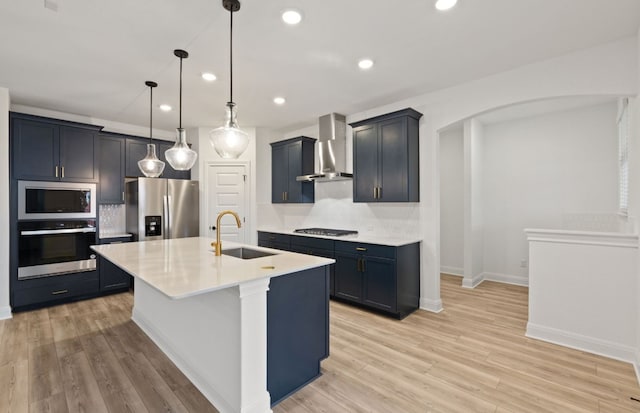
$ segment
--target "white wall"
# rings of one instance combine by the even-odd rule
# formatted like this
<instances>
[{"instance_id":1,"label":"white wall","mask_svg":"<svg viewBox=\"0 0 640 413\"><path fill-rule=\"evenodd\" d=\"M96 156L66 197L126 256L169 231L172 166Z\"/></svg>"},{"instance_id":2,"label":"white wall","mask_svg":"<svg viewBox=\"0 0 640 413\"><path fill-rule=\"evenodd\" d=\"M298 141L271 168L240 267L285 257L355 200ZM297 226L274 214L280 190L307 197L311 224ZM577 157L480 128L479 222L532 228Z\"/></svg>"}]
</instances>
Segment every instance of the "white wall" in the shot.
<instances>
[{"instance_id":1,"label":"white wall","mask_svg":"<svg viewBox=\"0 0 640 413\"><path fill-rule=\"evenodd\" d=\"M475 117L464 122L464 217L464 278L461 285L466 288L473 288L483 281L484 263L484 236L483 211L484 163L483 155L484 139L484 127Z\"/></svg>"},{"instance_id":2,"label":"white wall","mask_svg":"<svg viewBox=\"0 0 640 413\"><path fill-rule=\"evenodd\" d=\"M440 134L440 229L440 246L441 250L440 259L440 267L442 272L462 276L464 272L464 185L463 128L457 128Z\"/></svg>"},{"instance_id":3,"label":"white wall","mask_svg":"<svg viewBox=\"0 0 640 413\"><path fill-rule=\"evenodd\" d=\"M529 313L526 335L531 337L629 362L634 361L636 341L637 309L638 236L634 234L596 232L540 230L527 229L531 259L531 276L529 290Z\"/></svg>"},{"instance_id":4,"label":"white wall","mask_svg":"<svg viewBox=\"0 0 640 413\"><path fill-rule=\"evenodd\" d=\"M484 190L482 196L484 207L484 272L490 274L489 278L500 278L526 284L528 273L527 268L521 267L521 260L528 261L528 245L523 228L584 229L590 228L567 228L568 223L575 224L583 217L615 216L617 209L617 134L616 119L617 107L616 102L493 124L485 125L484 156Z\"/></svg>"},{"instance_id":5,"label":"white wall","mask_svg":"<svg viewBox=\"0 0 640 413\"><path fill-rule=\"evenodd\" d=\"M9 216L9 195L10 190L9 177L9 114L10 100L9 91L5 88L0 88L0 193L4 195L0 197L0 228L5 229L0 232L0 319L11 318L10 297L9 283L10 277L9 259L10 255Z\"/></svg>"},{"instance_id":6,"label":"white wall","mask_svg":"<svg viewBox=\"0 0 640 413\"><path fill-rule=\"evenodd\" d=\"M390 104L347 116L347 122L354 122L408 107L412 107L424 115L420 122L420 136L421 200L420 204L384 206L355 204L341 201L340 212L353 219L354 223L367 225L365 229L398 230L407 229L413 233L418 233L423 240L421 252L421 307L434 312L443 309L440 297L440 197L439 130L445 127L483 112L517 103L554 97L571 96L595 96L599 95L628 96L637 94L638 77L637 38L634 36L600 46L532 64L446 89ZM283 226L289 222L312 221L318 216L315 207L293 207L280 209L272 208L259 219L258 225L282 222ZM268 199L270 195L270 186L258 188L260 200ZM270 170L260 169L260 173L270 174ZM316 206L322 198L317 193ZM343 196L343 192L339 191L333 195ZM374 223L373 218L378 218L378 225Z\"/></svg>"},{"instance_id":7,"label":"white wall","mask_svg":"<svg viewBox=\"0 0 640 413\"><path fill-rule=\"evenodd\" d=\"M629 214L636 217L636 233L638 230L638 217L640 217L640 106L637 95L636 98L630 100L631 126L631 136L629 148L630 163L629 176ZM637 377L640 382L640 251L638 257L638 272L636 280L637 284L636 293L637 312L636 325L635 368ZM636 72L638 84L640 85L640 64L637 65ZM637 59L640 63L640 40L637 45ZM640 39L640 29L639 29L637 38Z\"/></svg>"}]
</instances>

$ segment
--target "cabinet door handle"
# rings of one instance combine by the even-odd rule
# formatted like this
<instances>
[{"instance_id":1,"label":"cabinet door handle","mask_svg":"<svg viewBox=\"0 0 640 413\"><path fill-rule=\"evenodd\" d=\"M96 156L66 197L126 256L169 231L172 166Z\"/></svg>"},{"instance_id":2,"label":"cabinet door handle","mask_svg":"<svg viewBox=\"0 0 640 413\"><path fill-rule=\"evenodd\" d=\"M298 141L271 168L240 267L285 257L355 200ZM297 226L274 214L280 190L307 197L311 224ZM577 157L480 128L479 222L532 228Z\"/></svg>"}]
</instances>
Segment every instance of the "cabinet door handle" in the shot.
<instances>
[{"instance_id":1,"label":"cabinet door handle","mask_svg":"<svg viewBox=\"0 0 640 413\"><path fill-rule=\"evenodd\" d=\"M288 192L283 193L285 194L285 201L288 201Z\"/></svg>"},{"instance_id":2,"label":"cabinet door handle","mask_svg":"<svg viewBox=\"0 0 640 413\"><path fill-rule=\"evenodd\" d=\"M377 198L380 199L381 199L381 189L383 188L379 187L377 189Z\"/></svg>"},{"instance_id":3,"label":"cabinet door handle","mask_svg":"<svg viewBox=\"0 0 640 413\"><path fill-rule=\"evenodd\" d=\"M367 251L367 248L361 247L357 247L356 250L359 251Z\"/></svg>"},{"instance_id":4,"label":"cabinet door handle","mask_svg":"<svg viewBox=\"0 0 640 413\"><path fill-rule=\"evenodd\" d=\"M68 293L68 290L66 289L62 290L59 290L51 292L51 295L56 295Z\"/></svg>"},{"instance_id":5,"label":"cabinet door handle","mask_svg":"<svg viewBox=\"0 0 640 413\"><path fill-rule=\"evenodd\" d=\"M377 199L377 187L373 187L373 198L376 199Z\"/></svg>"},{"instance_id":6,"label":"cabinet door handle","mask_svg":"<svg viewBox=\"0 0 640 413\"><path fill-rule=\"evenodd\" d=\"M361 271L364 273L366 270L366 262L364 258L360 260L362 260L361 269L362 267Z\"/></svg>"},{"instance_id":7,"label":"cabinet door handle","mask_svg":"<svg viewBox=\"0 0 640 413\"><path fill-rule=\"evenodd\" d=\"M357 261L357 271L360 272L361 272L361 258L358 258Z\"/></svg>"},{"instance_id":8,"label":"cabinet door handle","mask_svg":"<svg viewBox=\"0 0 640 413\"><path fill-rule=\"evenodd\" d=\"M58 178L59 172L59 168L56 164L55 169L55 177Z\"/></svg>"},{"instance_id":9,"label":"cabinet door handle","mask_svg":"<svg viewBox=\"0 0 640 413\"><path fill-rule=\"evenodd\" d=\"M125 193L123 190L122 195L122 201L125 201Z\"/></svg>"},{"instance_id":10,"label":"cabinet door handle","mask_svg":"<svg viewBox=\"0 0 640 413\"><path fill-rule=\"evenodd\" d=\"M65 176L64 171L65 167L63 165L61 168L61 178L63 178L65 177L64 174Z\"/></svg>"}]
</instances>

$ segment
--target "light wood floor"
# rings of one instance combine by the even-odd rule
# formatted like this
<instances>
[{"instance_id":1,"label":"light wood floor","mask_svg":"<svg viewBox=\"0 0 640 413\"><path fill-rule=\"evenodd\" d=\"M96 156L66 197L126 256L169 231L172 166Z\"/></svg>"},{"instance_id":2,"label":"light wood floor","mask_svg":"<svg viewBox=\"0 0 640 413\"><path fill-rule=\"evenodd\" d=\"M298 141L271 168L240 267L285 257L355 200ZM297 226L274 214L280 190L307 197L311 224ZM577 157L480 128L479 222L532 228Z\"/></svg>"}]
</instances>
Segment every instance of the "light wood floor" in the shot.
<instances>
[{"instance_id":1,"label":"light wood floor","mask_svg":"<svg viewBox=\"0 0 640 413\"><path fill-rule=\"evenodd\" d=\"M523 337L527 314L527 288L487 282L472 290L461 289L458 277L442 276L442 294L445 310L439 314L418 311L400 322L335 302L331 303L331 357L323 362L323 376L274 408L274 413L297 412L495 412L499 413L540 412L640 412L640 404L629 397L640 398L640 391L631 365ZM130 319L132 297L129 293L13 315L13 319L0 322L0 412L212 412L216 411Z\"/></svg>"}]
</instances>

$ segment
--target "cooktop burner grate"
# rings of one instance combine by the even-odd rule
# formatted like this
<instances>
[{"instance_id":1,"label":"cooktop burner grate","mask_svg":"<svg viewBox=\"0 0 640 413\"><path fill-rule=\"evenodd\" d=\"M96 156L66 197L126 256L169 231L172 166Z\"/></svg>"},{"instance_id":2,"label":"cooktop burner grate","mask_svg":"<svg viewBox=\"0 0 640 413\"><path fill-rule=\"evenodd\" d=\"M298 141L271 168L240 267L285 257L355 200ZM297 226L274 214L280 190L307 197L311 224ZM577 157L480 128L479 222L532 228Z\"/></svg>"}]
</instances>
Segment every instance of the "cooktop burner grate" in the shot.
<instances>
[{"instance_id":1,"label":"cooktop burner grate","mask_svg":"<svg viewBox=\"0 0 640 413\"><path fill-rule=\"evenodd\" d=\"M301 229L297 229L293 231L296 233L300 233L316 235L329 236L339 236L354 235L358 234L358 231L352 230L329 229L327 228L305 228Z\"/></svg>"}]
</instances>

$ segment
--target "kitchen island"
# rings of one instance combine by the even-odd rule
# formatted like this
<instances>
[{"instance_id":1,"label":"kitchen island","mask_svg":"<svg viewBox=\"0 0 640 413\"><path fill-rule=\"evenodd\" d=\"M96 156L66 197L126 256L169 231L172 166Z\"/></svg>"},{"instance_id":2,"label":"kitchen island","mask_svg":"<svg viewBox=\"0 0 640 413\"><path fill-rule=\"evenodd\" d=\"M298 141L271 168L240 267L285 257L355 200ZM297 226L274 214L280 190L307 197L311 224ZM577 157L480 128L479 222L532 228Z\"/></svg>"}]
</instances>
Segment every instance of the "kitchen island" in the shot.
<instances>
[{"instance_id":1,"label":"kitchen island","mask_svg":"<svg viewBox=\"0 0 640 413\"><path fill-rule=\"evenodd\" d=\"M223 255L216 257L211 246L212 238L188 238L93 246L96 252L135 277L134 305L132 319L167 355L217 409L223 412L271 412L270 407L320 375L320 361L329 355L328 328L329 266L334 260L301 254L224 242ZM245 259L224 254L235 249L235 255L241 254L244 247Z\"/></svg>"}]
</instances>

